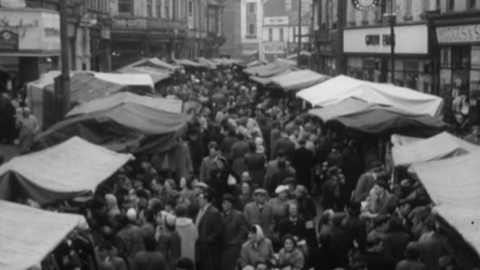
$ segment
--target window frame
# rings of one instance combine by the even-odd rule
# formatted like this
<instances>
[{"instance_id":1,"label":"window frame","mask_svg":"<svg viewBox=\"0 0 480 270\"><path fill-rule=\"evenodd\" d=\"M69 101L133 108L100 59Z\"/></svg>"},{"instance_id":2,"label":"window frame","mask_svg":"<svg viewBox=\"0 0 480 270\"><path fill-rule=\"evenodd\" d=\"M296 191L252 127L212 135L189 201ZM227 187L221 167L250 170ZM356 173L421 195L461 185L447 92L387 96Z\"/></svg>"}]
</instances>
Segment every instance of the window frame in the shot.
<instances>
[{"instance_id":1,"label":"window frame","mask_svg":"<svg viewBox=\"0 0 480 270\"><path fill-rule=\"evenodd\" d=\"M132 0L118 0L118 13L121 14L126 14L133 15L134 13L134 1ZM125 9L125 7L129 7L129 11L122 10L122 5Z\"/></svg>"},{"instance_id":2,"label":"window frame","mask_svg":"<svg viewBox=\"0 0 480 270\"><path fill-rule=\"evenodd\" d=\"M447 0L446 3L446 10L447 12L451 12L455 10L455 1L453 0Z\"/></svg>"},{"instance_id":3,"label":"window frame","mask_svg":"<svg viewBox=\"0 0 480 270\"><path fill-rule=\"evenodd\" d=\"M248 36L252 36L257 34L256 23L248 23L247 26L247 34ZM252 26L253 26L253 30L255 31L250 31Z\"/></svg>"},{"instance_id":4,"label":"window frame","mask_svg":"<svg viewBox=\"0 0 480 270\"><path fill-rule=\"evenodd\" d=\"M247 5L247 14L255 14L257 13L257 9L256 4L255 2L248 2ZM251 7L253 7L253 11L251 11Z\"/></svg>"},{"instance_id":5,"label":"window frame","mask_svg":"<svg viewBox=\"0 0 480 270\"><path fill-rule=\"evenodd\" d=\"M279 37L280 41L282 41L283 43L284 39L284 30L285 29L281 28L279 30Z\"/></svg>"},{"instance_id":6,"label":"window frame","mask_svg":"<svg viewBox=\"0 0 480 270\"><path fill-rule=\"evenodd\" d=\"M475 10L476 8L476 4L477 6L476 0L467 0L467 9L470 10Z\"/></svg>"}]
</instances>

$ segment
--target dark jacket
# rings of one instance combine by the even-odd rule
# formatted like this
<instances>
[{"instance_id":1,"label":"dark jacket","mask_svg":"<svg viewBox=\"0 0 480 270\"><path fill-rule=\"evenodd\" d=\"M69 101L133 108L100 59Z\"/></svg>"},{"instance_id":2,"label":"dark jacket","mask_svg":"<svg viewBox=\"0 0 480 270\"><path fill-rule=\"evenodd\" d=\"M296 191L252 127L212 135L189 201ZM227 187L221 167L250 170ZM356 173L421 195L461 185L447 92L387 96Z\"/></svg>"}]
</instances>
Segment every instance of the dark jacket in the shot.
<instances>
[{"instance_id":1,"label":"dark jacket","mask_svg":"<svg viewBox=\"0 0 480 270\"><path fill-rule=\"evenodd\" d=\"M157 245L157 250L162 253L167 261L170 270L175 270L178 259L181 257L181 239L179 233L176 231L171 231L167 230L160 235Z\"/></svg>"},{"instance_id":2,"label":"dark jacket","mask_svg":"<svg viewBox=\"0 0 480 270\"><path fill-rule=\"evenodd\" d=\"M154 252L142 251L135 254L135 255L132 268L134 269L155 270L169 270L168 265L165 258L163 254L159 252Z\"/></svg>"},{"instance_id":3,"label":"dark jacket","mask_svg":"<svg viewBox=\"0 0 480 270\"><path fill-rule=\"evenodd\" d=\"M292 160L294 151L295 151L295 143L294 143L287 137L282 137L278 139L277 139L274 145L274 148L273 157L275 157L278 151L281 150L284 152L286 157L290 160Z\"/></svg>"},{"instance_id":4,"label":"dark jacket","mask_svg":"<svg viewBox=\"0 0 480 270\"><path fill-rule=\"evenodd\" d=\"M393 270L395 265L394 263L382 254L381 253L371 252L367 252L360 255L356 256L355 256L354 260L357 261L362 261L366 263L367 265L368 270Z\"/></svg>"},{"instance_id":5,"label":"dark jacket","mask_svg":"<svg viewBox=\"0 0 480 270\"><path fill-rule=\"evenodd\" d=\"M312 173L311 168L315 165L315 161L313 153L309 150L304 147L300 147L300 148L295 150L293 154L292 166L296 169L297 179L302 185L309 187L312 179Z\"/></svg>"},{"instance_id":6,"label":"dark jacket","mask_svg":"<svg viewBox=\"0 0 480 270\"><path fill-rule=\"evenodd\" d=\"M396 266L395 270L425 270L426 268L425 264L424 264L421 262L407 259L399 262Z\"/></svg>"},{"instance_id":7,"label":"dark jacket","mask_svg":"<svg viewBox=\"0 0 480 270\"><path fill-rule=\"evenodd\" d=\"M411 239L410 235L402 231L395 231L391 232L388 232L386 237L383 241L384 255L392 260L395 265L403 259L404 259L404 253L407 246Z\"/></svg>"},{"instance_id":8,"label":"dark jacket","mask_svg":"<svg viewBox=\"0 0 480 270\"><path fill-rule=\"evenodd\" d=\"M242 244L246 241L248 232L247 225L245 221L242 213L232 208L228 215L222 212L222 218L224 229L222 238L221 267L222 270L235 270L236 265L239 258Z\"/></svg>"},{"instance_id":9,"label":"dark jacket","mask_svg":"<svg viewBox=\"0 0 480 270\"><path fill-rule=\"evenodd\" d=\"M209 205L198 224L196 224L199 234L199 238L196 245L196 261L201 268L200 270L220 269L220 251L222 243L221 239L223 232L223 226L220 212L212 205Z\"/></svg>"},{"instance_id":10,"label":"dark jacket","mask_svg":"<svg viewBox=\"0 0 480 270\"><path fill-rule=\"evenodd\" d=\"M366 222L362 219L360 217L350 216L345 223L342 227L343 231L344 231L348 241L350 248L353 247L353 243L354 239L356 241L358 245L360 250L364 250L366 241L366 235L367 231Z\"/></svg>"},{"instance_id":11,"label":"dark jacket","mask_svg":"<svg viewBox=\"0 0 480 270\"><path fill-rule=\"evenodd\" d=\"M300 241L301 240L306 238L306 223L305 219L299 216L295 222L291 221L289 217L286 217L281 220L279 225L278 226L279 234L281 240L285 235L289 234L298 237Z\"/></svg>"}]
</instances>

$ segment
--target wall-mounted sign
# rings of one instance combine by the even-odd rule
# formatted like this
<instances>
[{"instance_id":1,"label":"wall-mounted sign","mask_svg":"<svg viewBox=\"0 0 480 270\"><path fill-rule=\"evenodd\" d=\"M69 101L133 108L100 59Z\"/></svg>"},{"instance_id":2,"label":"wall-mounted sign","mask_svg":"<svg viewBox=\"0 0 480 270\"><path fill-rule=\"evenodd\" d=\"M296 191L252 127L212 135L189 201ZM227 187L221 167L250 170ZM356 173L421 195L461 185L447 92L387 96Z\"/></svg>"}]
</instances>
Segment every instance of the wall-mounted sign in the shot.
<instances>
[{"instance_id":1,"label":"wall-mounted sign","mask_svg":"<svg viewBox=\"0 0 480 270\"><path fill-rule=\"evenodd\" d=\"M43 10L23 9L0 9L0 51L8 52L15 51L53 51L58 52L60 49L60 19L58 13Z\"/></svg>"},{"instance_id":2,"label":"wall-mounted sign","mask_svg":"<svg viewBox=\"0 0 480 270\"><path fill-rule=\"evenodd\" d=\"M266 54L285 54L286 52L286 43L282 42L263 42L263 53Z\"/></svg>"},{"instance_id":3,"label":"wall-mounted sign","mask_svg":"<svg viewBox=\"0 0 480 270\"><path fill-rule=\"evenodd\" d=\"M289 20L288 16L283 16L281 17L265 17L264 20L264 26L274 26L287 25L289 24Z\"/></svg>"},{"instance_id":4,"label":"wall-mounted sign","mask_svg":"<svg viewBox=\"0 0 480 270\"><path fill-rule=\"evenodd\" d=\"M352 3L355 8L361 11L368 11L373 9L377 6L379 5L379 0L352 0Z\"/></svg>"},{"instance_id":5,"label":"wall-mounted sign","mask_svg":"<svg viewBox=\"0 0 480 270\"><path fill-rule=\"evenodd\" d=\"M475 43L480 42L480 24L475 24L473 25L464 25L444 27L437 27L436 30L438 42L440 44L448 44Z\"/></svg>"},{"instance_id":6,"label":"wall-mounted sign","mask_svg":"<svg viewBox=\"0 0 480 270\"><path fill-rule=\"evenodd\" d=\"M146 29L147 27L147 20L143 18L115 18L114 22L113 23L113 28L118 29Z\"/></svg>"},{"instance_id":7,"label":"wall-mounted sign","mask_svg":"<svg viewBox=\"0 0 480 270\"><path fill-rule=\"evenodd\" d=\"M343 48L345 53L385 54L391 54L391 48L390 27L377 27L375 28L351 29L345 29L344 32ZM428 54L428 26L421 24L423 25L399 26L395 26L395 54ZM360 40L364 40L366 42L357 42Z\"/></svg>"},{"instance_id":8,"label":"wall-mounted sign","mask_svg":"<svg viewBox=\"0 0 480 270\"><path fill-rule=\"evenodd\" d=\"M14 52L19 51L19 38L18 33L8 30L2 30L4 31L0 31L0 51L9 52Z\"/></svg>"}]
</instances>

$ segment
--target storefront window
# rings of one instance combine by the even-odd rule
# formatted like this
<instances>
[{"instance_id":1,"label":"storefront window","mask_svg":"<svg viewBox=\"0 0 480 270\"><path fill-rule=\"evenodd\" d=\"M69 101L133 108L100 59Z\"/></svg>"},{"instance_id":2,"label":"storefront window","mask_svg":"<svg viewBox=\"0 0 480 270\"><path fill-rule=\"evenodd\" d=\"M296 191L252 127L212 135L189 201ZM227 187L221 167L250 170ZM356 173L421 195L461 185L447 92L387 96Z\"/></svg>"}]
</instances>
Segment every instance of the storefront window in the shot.
<instances>
[{"instance_id":1,"label":"storefront window","mask_svg":"<svg viewBox=\"0 0 480 270\"><path fill-rule=\"evenodd\" d=\"M441 47L440 58L440 67L443 68L450 68L451 66L451 51L450 47Z\"/></svg>"}]
</instances>

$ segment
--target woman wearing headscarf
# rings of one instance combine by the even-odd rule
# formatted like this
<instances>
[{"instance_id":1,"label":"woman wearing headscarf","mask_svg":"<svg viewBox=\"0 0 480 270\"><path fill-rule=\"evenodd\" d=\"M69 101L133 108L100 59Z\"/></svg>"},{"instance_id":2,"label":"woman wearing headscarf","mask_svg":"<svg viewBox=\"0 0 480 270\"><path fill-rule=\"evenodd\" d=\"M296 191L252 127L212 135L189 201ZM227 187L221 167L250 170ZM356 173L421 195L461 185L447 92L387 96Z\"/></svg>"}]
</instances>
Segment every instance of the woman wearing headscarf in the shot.
<instances>
[{"instance_id":1,"label":"woman wearing headscarf","mask_svg":"<svg viewBox=\"0 0 480 270\"><path fill-rule=\"evenodd\" d=\"M262 262L266 263L274 261L274 254L272 246L271 241L264 236L263 231L259 225L252 225L249 230L248 236L248 240L242 246L239 262L241 270L247 267L255 267L257 263Z\"/></svg>"},{"instance_id":2,"label":"woman wearing headscarf","mask_svg":"<svg viewBox=\"0 0 480 270\"><path fill-rule=\"evenodd\" d=\"M305 259L303 253L297 249L297 245L295 240L293 236L289 235L285 235L283 239L283 247L280 251L278 255L278 262L277 264L280 269L288 268L292 270L302 270L305 263Z\"/></svg>"}]
</instances>

